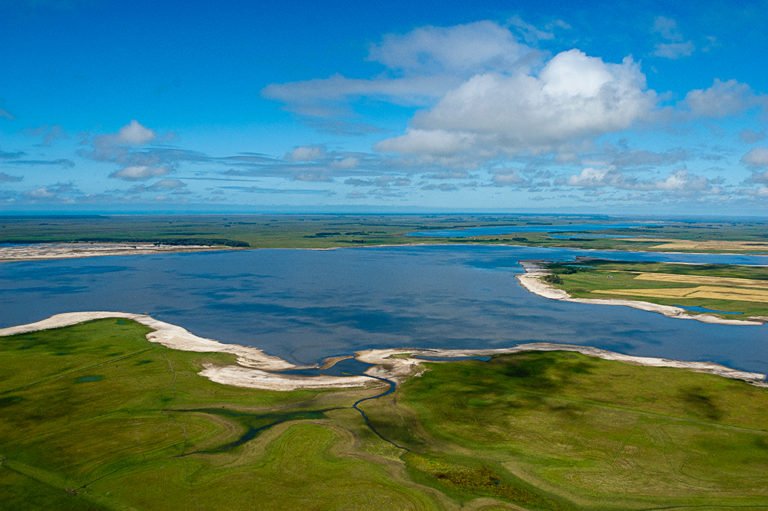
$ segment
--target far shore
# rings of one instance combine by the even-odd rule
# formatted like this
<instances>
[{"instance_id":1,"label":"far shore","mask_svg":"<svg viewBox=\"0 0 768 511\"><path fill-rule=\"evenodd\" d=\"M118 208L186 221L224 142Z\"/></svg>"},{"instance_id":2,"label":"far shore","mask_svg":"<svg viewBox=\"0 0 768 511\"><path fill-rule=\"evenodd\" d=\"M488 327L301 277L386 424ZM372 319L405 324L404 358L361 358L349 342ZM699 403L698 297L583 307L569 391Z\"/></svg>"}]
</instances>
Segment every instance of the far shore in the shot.
<instances>
[{"instance_id":1,"label":"far shore","mask_svg":"<svg viewBox=\"0 0 768 511\"><path fill-rule=\"evenodd\" d=\"M70 242L64 243L55 242L51 243L41 243L0 246L0 262L7 262L79 258L103 256L156 254L161 253L194 252L217 250L233 250L232 246L228 247L209 245L174 245L157 242Z\"/></svg>"},{"instance_id":2,"label":"far shore","mask_svg":"<svg viewBox=\"0 0 768 511\"><path fill-rule=\"evenodd\" d=\"M25 243L17 245L0 243L0 263L9 262L36 261L107 256L125 256L188 252L247 250L297 250L330 251L350 249L389 248L405 247L466 246L560 249L590 252L626 253L647 252L656 252L665 254L694 255L718 255L731 256L750 255L763 256L768 255L764 253L710 252L687 252L656 250L655 251L636 249L603 249L568 247L555 245L543 247L510 243L488 243L480 240L464 243L434 239L431 241L417 241L405 243L394 243L346 245L323 247L235 247L215 245L178 245L164 244L160 241L154 242L50 242ZM701 264L699 263L681 263L685 264Z\"/></svg>"},{"instance_id":3,"label":"far shore","mask_svg":"<svg viewBox=\"0 0 768 511\"><path fill-rule=\"evenodd\" d=\"M636 300L576 298L571 296L565 291L555 287L546 282L542 278L550 273L548 270L533 262L520 262L526 272L517 276L517 278L523 287L534 294L550 299L579 303L601 305L626 306L646 311L659 313L671 318L696 320L701 322L708 323L741 326L761 326L765 322L758 320L739 320L722 318L712 314L692 314L684 309L677 307Z\"/></svg>"},{"instance_id":4,"label":"far shore","mask_svg":"<svg viewBox=\"0 0 768 511\"><path fill-rule=\"evenodd\" d=\"M270 355L257 348L225 343L197 336L182 327L157 320L148 315L106 311L89 311L58 314L37 322L0 329L0 337L69 326L93 320L115 318L133 320L152 329L147 335L148 341L181 351L217 353L228 353L237 357L234 365L223 365L206 364L199 374L217 383L255 389L286 391L301 389L313 389L381 386L383 379L399 383L424 371L424 363L437 363L418 357L462 358L480 356L488 356L537 351L570 351L597 358L645 366L686 369L744 381L755 386L768 387L767 376L761 373L742 371L709 362L691 362L654 357L631 356L591 347L556 343L529 343L506 348L469 350L455 349L430 349L410 348L362 350L354 354L355 359L372 365L364 374L348 376L308 376L280 373L292 369L329 367L345 357L332 357L317 365L300 367L278 357Z\"/></svg>"}]
</instances>

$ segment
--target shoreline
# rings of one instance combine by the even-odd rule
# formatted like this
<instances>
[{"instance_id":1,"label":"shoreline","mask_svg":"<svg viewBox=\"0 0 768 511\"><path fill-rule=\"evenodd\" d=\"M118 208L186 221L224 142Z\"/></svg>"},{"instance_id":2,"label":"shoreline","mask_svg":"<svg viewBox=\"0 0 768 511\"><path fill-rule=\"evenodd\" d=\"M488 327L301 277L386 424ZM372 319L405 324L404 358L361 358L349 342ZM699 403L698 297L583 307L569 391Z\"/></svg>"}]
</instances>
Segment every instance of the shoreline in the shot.
<instances>
[{"instance_id":1,"label":"shoreline","mask_svg":"<svg viewBox=\"0 0 768 511\"><path fill-rule=\"evenodd\" d=\"M579 298L573 297L565 291L555 287L543 281L541 278L551 273L537 264L529 261L525 262L521 261L520 263L526 273L517 275L517 279L524 288L532 293L549 299L579 303L597 305L625 306L649 312L655 312L674 319L688 319L713 324L721 324L735 326L762 326L764 322L757 320L741 320L721 318L712 314L692 314L683 308L636 300L615 299Z\"/></svg>"},{"instance_id":2,"label":"shoreline","mask_svg":"<svg viewBox=\"0 0 768 511\"><path fill-rule=\"evenodd\" d=\"M4 246L0 245L0 263L53 260L110 256L124 256L208 251L229 250L235 250L235 248L212 245L174 245L152 242L54 242L50 243L42 242L38 243Z\"/></svg>"},{"instance_id":3,"label":"shoreline","mask_svg":"<svg viewBox=\"0 0 768 511\"><path fill-rule=\"evenodd\" d=\"M328 357L323 363L310 366L298 366L278 357L270 355L258 348L226 343L197 336L180 326L158 320L147 315L122 312L91 311L58 314L40 321L0 329L0 337L70 326L98 319L129 319L153 329L146 336L147 340L175 350L205 353L228 353L236 356L236 364L223 366L207 363L198 374L220 384L267 390L287 391L301 389L321 389L380 386L376 378L384 378L400 384L408 378L417 376L425 370L423 363L444 363L417 358L424 357L459 358L542 351L570 351L593 357L644 366L676 368L711 374L742 381L760 387L768 387L768 375L755 372L742 371L711 362L692 362L656 357L643 357L623 354L592 347L557 343L527 343L506 348L486 349L443 349L395 348L361 350L348 357L372 365L364 374L351 376L303 376L278 372L293 369L328 367L343 357Z\"/></svg>"}]
</instances>

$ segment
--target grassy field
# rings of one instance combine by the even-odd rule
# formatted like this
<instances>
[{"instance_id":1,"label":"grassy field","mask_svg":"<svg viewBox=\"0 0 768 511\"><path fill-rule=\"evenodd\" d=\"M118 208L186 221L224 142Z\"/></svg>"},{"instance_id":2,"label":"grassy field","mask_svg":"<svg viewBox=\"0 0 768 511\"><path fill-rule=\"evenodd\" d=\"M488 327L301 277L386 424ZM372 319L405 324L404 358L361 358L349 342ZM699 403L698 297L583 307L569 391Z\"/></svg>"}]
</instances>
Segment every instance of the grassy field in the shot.
<instances>
[{"instance_id":1,"label":"grassy field","mask_svg":"<svg viewBox=\"0 0 768 511\"><path fill-rule=\"evenodd\" d=\"M329 215L194 215L158 216L0 217L0 243L68 242L75 241L138 241L180 244L206 244L261 248L321 248L386 244L393 245L413 243L509 244L533 246L628 250L633 251L654 250L667 251L767 253L768 249L768 222L718 222L706 221L694 222L672 221L628 229L618 227L625 219L594 216L554 215ZM494 226L520 226L521 231L503 235L447 238L406 236L410 232ZM541 232L524 232L528 226L575 225L571 240ZM618 228L600 231L598 236L578 231L578 223L616 223ZM622 239L599 237L604 234L627 236ZM659 242L659 239L683 240L676 243Z\"/></svg>"},{"instance_id":2,"label":"grassy field","mask_svg":"<svg viewBox=\"0 0 768 511\"><path fill-rule=\"evenodd\" d=\"M493 358L490 362L430 363L428 372L407 382L393 394L361 405L384 440L369 430L351 403L377 390L272 392L217 385L196 374L203 362L231 363L227 355L178 352L145 341L146 327L124 320L101 320L66 328L0 338L0 509L231 509L477 509L582 510L673 509L693 506L699 509L765 509L768 504L768 391L735 381L679 370L640 367L588 358L574 353L535 353Z\"/></svg>"},{"instance_id":3,"label":"grassy field","mask_svg":"<svg viewBox=\"0 0 768 511\"><path fill-rule=\"evenodd\" d=\"M715 315L732 319L743 319L754 316L768 317L768 268L730 265L688 265L668 263L632 263L597 261L571 263L555 263L547 265L555 276L547 280L576 298L610 298L635 299L665 305L673 305L711 309Z\"/></svg>"}]
</instances>

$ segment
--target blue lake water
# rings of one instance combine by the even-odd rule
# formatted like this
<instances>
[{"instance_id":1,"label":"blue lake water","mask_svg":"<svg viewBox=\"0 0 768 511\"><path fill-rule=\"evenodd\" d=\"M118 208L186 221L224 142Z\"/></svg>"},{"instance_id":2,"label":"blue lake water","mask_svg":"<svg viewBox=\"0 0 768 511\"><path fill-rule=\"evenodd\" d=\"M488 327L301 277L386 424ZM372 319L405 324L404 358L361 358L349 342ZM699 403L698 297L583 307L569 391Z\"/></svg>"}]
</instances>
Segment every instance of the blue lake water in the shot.
<instances>
[{"instance_id":1,"label":"blue lake water","mask_svg":"<svg viewBox=\"0 0 768 511\"><path fill-rule=\"evenodd\" d=\"M0 327L36 321L56 313L89 310L115 310L149 314L161 320L179 324L197 334L232 343L252 345L297 363L311 363L327 356L349 354L362 348L383 347L499 348L525 342L545 341L589 345L631 354L718 362L737 368L768 372L768 327L715 325L676 319L624 307L579 304L543 299L524 290L514 276L522 270L517 261L531 259L569 260L578 255L622 259L713 263L768 264L768 256L628 253L518 247L467 246L422 246L414 247L347 249L328 251L294 250L255 250L109 257L0 264Z\"/></svg>"},{"instance_id":2,"label":"blue lake water","mask_svg":"<svg viewBox=\"0 0 768 511\"><path fill-rule=\"evenodd\" d=\"M469 228L421 231L409 233L408 236L417 237L450 238L459 238L477 236L504 235L514 233L535 232L539 233L578 232L587 232L617 229L629 229L641 227L652 227L659 224L631 222L633 223L587 223L555 225L545 225L539 224L508 226L473 227Z\"/></svg>"}]
</instances>

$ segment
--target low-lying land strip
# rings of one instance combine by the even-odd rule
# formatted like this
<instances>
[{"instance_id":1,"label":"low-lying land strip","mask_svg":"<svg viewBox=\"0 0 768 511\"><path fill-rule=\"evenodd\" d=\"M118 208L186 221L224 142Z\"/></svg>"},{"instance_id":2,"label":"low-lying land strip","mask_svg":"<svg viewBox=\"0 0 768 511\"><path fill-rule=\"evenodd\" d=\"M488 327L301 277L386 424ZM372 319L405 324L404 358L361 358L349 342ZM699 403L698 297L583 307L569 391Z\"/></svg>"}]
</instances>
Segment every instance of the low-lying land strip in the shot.
<instances>
[{"instance_id":1,"label":"low-lying land strip","mask_svg":"<svg viewBox=\"0 0 768 511\"><path fill-rule=\"evenodd\" d=\"M158 338L140 317L109 317L72 325L74 316L31 327L4 330L0 350L0 509L91 509L326 509L417 510L448 509L602 510L607 511L676 508L759 510L768 507L768 390L741 381L669 367L652 367L560 350L503 354L491 349L489 361L419 362L418 377L403 378L395 393L360 402L381 393L381 387L333 388L276 391L219 384L198 375L207 366L276 364L248 347L224 353L212 351L214 341L187 339L174 347L200 348L189 351L168 348L182 335L157 322ZM415 356L458 356L456 351L374 350L357 355L373 363L414 365ZM356 402L366 411L367 423L353 406Z\"/></svg>"},{"instance_id":2,"label":"low-lying land strip","mask_svg":"<svg viewBox=\"0 0 768 511\"><path fill-rule=\"evenodd\" d=\"M548 298L587 303L628 306L657 312L673 317L728 324L759 325L768 318L768 267L725 265L697 265L666 263L634 263L588 260L580 260L572 263L525 262L526 273L517 277L527 289ZM606 296L620 296L626 299L607 299Z\"/></svg>"},{"instance_id":3,"label":"low-lying land strip","mask_svg":"<svg viewBox=\"0 0 768 511\"><path fill-rule=\"evenodd\" d=\"M43 243L12 245L0 245L0 262L54 259L60 259L120 255L135 255L180 252L192 252L227 248L222 246L208 245L176 245L155 243L85 242L74 242L72 243Z\"/></svg>"}]
</instances>

